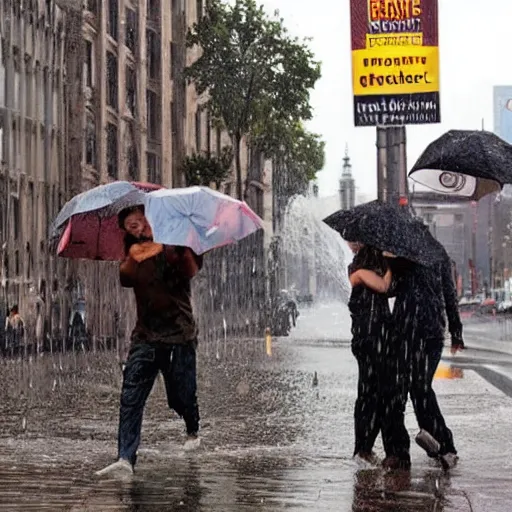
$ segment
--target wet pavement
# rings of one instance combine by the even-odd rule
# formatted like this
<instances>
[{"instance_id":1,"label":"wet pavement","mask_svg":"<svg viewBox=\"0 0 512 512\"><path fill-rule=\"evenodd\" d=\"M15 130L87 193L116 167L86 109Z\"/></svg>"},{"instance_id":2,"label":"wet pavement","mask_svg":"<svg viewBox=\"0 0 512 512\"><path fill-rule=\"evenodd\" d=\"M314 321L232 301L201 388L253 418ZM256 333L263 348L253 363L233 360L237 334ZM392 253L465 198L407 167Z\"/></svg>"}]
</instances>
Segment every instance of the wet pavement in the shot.
<instances>
[{"instance_id":1,"label":"wet pavement","mask_svg":"<svg viewBox=\"0 0 512 512\"><path fill-rule=\"evenodd\" d=\"M183 452L184 431L182 421L168 413L162 383L158 381L148 403L136 476L128 483L96 480L92 473L113 460L116 454L117 407L121 374L114 356L107 354L84 354L42 359L28 364L0 362L3 385L0 390L0 510L137 511L240 511L244 510L379 511L512 511L511 435L512 400L473 369L480 364L508 365L506 359L487 353L464 354L465 359L446 357L444 364L462 367L462 378L436 380L435 387L448 424L453 430L461 458L459 465L447 476L416 447L412 447L413 470L409 474L360 469L351 458L353 438L352 409L354 403L357 370L347 342L303 339L275 341L271 357L267 356L264 341L224 342L200 349L199 394L202 419L203 447L193 454ZM412 436L417 430L413 412L409 407L406 422ZM312 385L315 371L318 376L318 386Z\"/></svg>"}]
</instances>

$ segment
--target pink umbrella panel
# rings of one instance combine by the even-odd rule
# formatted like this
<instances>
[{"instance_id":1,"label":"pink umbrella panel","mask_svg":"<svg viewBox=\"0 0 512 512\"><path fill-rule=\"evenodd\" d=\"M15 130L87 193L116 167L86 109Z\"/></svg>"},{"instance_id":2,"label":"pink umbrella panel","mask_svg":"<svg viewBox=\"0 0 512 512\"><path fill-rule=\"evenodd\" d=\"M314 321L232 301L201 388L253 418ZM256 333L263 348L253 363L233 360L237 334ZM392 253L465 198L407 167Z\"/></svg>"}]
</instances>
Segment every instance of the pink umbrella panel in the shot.
<instances>
[{"instance_id":1,"label":"pink umbrella panel","mask_svg":"<svg viewBox=\"0 0 512 512\"><path fill-rule=\"evenodd\" d=\"M74 259L85 259L109 261L119 261L123 260L125 256L124 247L125 232L119 228L117 217L100 218L102 217L89 213L75 215L69 220L59 242L57 250L57 256Z\"/></svg>"}]
</instances>

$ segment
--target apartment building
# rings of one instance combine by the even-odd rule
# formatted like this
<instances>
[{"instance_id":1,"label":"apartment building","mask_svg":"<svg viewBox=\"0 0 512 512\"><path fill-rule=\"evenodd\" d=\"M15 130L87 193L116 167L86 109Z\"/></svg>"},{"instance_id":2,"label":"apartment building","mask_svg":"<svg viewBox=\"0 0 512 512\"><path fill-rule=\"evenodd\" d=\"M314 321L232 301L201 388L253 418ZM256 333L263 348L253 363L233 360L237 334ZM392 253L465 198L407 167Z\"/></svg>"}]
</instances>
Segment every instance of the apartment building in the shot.
<instances>
[{"instance_id":1,"label":"apartment building","mask_svg":"<svg viewBox=\"0 0 512 512\"><path fill-rule=\"evenodd\" d=\"M201 0L86 0L84 14L84 109L83 186L87 187L117 179L148 181L169 186L184 186L183 177L180 169L185 155L200 150L219 151L230 139L218 129L214 129L192 86L186 84L183 72L187 64L197 57L194 50L186 50L185 41L187 28L202 14L204 6Z\"/></svg>"},{"instance_id":2,"label":"apartment building","mask_svg":"<svg viewBox=\"0 0 512 512\"><path fill-rule=\"evenodd\" d=\"M70 25L64 12L54 0L1 0L0 5L0 260L0 321L8 307L19 304L21 314L26 318L29 325L35 316L36 304L48 313L53 309L55 326L60 324L59 307L51 308L60 282L64 281L64 265L51 256L48 250L48 226L65 196L66 182L66 106L64 101L66 40L63 33L80 35L80 27Z\"/></svg>"},{"instance_id":3,"label":"apartment building","mask_svg":"<svg viewBox=\"0 0 512 512\"><path fill-rule=\"evenodd\" d=\"M39 311L44 315L51 340L67 336L76 305L85 301L86 323L93 337L124 336L129 329L128 323L120 327L119 318L129 317L130 302L118 285L116 267L92 262L70 262L53 257L48 244L49 224L67 199L82 190L116 179L148 181L174 187L185 185L181 166L185 156L197 151L219 152L230 142L227 134L212 126L202 98L197 98L194 87L185 82L183 71L198 55L185 47L186 31L204 10L203 0L26 0L1 0L0 6L0 318L12 304L19 304L22 316L32 325ZM268 162L246 149L242 154L243 179L248 179L248 201L262 215L271 218L271 170ZM229 179L221 190L232 194L236 187ZM238 256L219 253L220 259Z\"/></svg>"}]
</instances>

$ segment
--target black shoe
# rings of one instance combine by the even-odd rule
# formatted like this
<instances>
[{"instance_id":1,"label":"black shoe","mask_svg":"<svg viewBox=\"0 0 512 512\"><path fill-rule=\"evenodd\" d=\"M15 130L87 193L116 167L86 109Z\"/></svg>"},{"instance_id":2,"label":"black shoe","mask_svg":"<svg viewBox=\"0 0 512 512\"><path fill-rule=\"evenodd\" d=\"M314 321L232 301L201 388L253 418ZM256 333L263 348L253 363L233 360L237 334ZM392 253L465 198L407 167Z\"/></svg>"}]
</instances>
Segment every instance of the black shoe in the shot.
<instances>
[{"instance_id":1,"label":"black shoe","mask_svg":"<svg viewBox=\"0 0 512 512\"><path fill-rule=\"evenodd\" d=\"M439 456L439 459L444 470L447 471L454 468L458 461L459 457L454 453L450 452Z\"/></svg>"},{"instance_id":2,"label":"black shoe","mask_svg":"<svg viewBox=\"0 0 512 512\"><path fill-rule=\"evenodd\" d=\"M430 458L439 458L440 448L441 448L440 444L430 433L423 429L422 428L415 438L416 443L424 450Z\"/></svg>"}]
</instances>

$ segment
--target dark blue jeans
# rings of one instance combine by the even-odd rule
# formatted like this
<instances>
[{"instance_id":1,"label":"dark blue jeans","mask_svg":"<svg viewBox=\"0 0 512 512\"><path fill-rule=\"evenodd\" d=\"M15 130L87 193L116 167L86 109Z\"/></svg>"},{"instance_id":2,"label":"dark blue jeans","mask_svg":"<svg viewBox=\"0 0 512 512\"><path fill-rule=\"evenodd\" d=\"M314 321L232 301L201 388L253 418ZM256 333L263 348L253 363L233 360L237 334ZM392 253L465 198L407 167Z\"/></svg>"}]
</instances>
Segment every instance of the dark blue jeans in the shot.
<instances>
[{"instance_id":1,"label":"dark blue jeans","mask_svg":"<svg viewBox=\"0 0 512 512\"><path fill-rule=\"evenodd\" d=\"M199 414L196 393L196 352L194 346L189 345L153 344L136 344L131 348L124 372L121 396L118 442L119 457L128 460L134 465L136 461L136 455L140 439L144 406L152 388L159 371L161 371L164 379L168 403L169 407L184 419L188 435L197 433L199 429Z\"/></svg>"},{"instance_id":2,"label":"dark blue jeans","mask_svg":"<svg viewBox=\"0 0 512 512\"><path fill-rule=\"evenodd\" d=\"M438 404L436 395L432 387L433 378L441 358L443 347L443 340L420 339L414 341L411 353L412 362L411 370L410 394L419 427L430 433L441 445L440 454L457 453L454 445L452 433L446 424Z\"/></svg>"}]
</instances>

